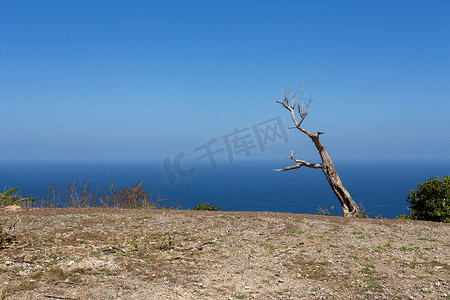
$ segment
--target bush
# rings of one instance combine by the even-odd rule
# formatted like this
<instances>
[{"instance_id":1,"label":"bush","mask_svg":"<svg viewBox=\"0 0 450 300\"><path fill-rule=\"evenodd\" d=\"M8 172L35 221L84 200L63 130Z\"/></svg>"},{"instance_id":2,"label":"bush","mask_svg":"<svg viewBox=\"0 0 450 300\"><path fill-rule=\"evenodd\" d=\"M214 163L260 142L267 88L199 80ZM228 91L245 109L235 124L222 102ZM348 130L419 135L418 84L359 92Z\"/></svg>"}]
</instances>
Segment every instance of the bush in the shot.
<instances>
[{"instance_id":1,"label":"bush","mask_svg":"<svg viewBox=\"0 0 450 300\"><path fill-rule=\"evenodd\" d=\"M215 206L208 203L200 203L194 206L194 210L214 211L220 211L221 209L221 207L219 206Z\"/></svg>"},{"instance_id":2,"label":"bush","mask_svg":"<svg viewBox=\"0 0 450 300\"><path fill-rule=\"evenodd\" d=\"M407 196L407 201L410 205L411 214L410 219L423 220L442 222L450 222L450 177L446 175L442 181L439 177L431 178L423 183L419 184L416 192L411 190Z\"/></svg>"},{"instance_id":3,"label":"bush","mask_svg":"<svg viewBox=\"0 0 450 300\"><path fill-rule=\"evenodd\" d=\"M24 203L32 202L37 200L34 198L20 198L19 195L13 195L17 190L18 188L16 187L2 193L0 193L0 206L4 206L17 205Z\"/></svg>"}]
</instances>

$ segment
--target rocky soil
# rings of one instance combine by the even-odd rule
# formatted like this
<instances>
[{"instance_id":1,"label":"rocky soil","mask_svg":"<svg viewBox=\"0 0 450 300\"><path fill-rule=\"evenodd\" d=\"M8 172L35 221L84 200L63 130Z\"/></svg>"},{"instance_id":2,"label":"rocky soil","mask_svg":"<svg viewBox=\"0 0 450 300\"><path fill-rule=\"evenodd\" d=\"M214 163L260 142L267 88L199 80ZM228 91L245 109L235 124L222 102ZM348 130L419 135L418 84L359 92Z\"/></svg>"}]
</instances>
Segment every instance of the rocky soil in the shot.
<instances>
[{"instance_id":1,"label":"rocky soil","mask_svg":"<svg viewBox=\"0 0 450 300\"><path fill-rule=\"evenodd\" d=\"M350 219L324 216L258 212L215 212L172 210L68 209L18 208L17 210L0 210L0 219L6 222L5 228L17 222L10 232L16 236L13 243L0 250L0 299L406 299L449 299L450 269L449 264L450 224L401 220Z\"/></svg>"}]
</instances>

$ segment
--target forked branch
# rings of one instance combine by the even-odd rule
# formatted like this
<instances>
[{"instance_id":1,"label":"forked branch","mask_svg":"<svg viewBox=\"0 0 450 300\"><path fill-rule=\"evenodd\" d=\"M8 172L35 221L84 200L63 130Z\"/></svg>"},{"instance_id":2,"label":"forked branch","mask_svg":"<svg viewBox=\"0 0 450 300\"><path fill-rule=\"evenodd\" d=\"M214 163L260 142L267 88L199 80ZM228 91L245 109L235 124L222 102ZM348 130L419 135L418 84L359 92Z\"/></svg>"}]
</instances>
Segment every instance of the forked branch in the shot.
<instances>
[{"instance_id":1,"label":"forked branch","mask_svg":"<svg viewBox=\"0 0 450 300\"><path fill-rule=\"evenodd\" d=\"M305 166L311 168L322 168L322 165L320 164L315 164L311 163L301 160L295 158L294 155L294 151L291 151L289 158L290 159L297 163L296 164L292 166L286 167L282 169L274 169L274 171L280 171L278 172L291 170L293 169L297 169L303 166Z\"/></svg>"},{"instance_id":2,"label":"forked branch","mask_svg":"<svg viewBox=\"0 0 450 300\"><path fill-rule=\"evenodd\" d=\"M303 81L301 84L300 97L300 102L297 101L297 95L291 90L286 90L284 97L281 101L277 100L276 102L284 106L291 113L291 117L295 125L289 129L296 128L307 135L312 139L324 132L311 133L307 130L301 126L302 123L308 115L310 110L310 106L313 100L310 98L306 100L304 90L305 84ZM322 164L315 164L294 158L294 153L292 150L289 159L293 160L296 164L292 166L286 167L282 169L277 169L274 171L285 171L299 168L305 166L311 168L322 168ZM301 119L297 120L296 112Z\"/></svg>"},{"instance_id":3,"label":"forked branch","mask_svg":"<svg viewBox=\"0 0 450 300\"><path fill-rule=\"evenodd\" d=\"M300 103L296 101L298 96L291 90L287 90L282 101L277 100L276 102L282 104L286 109L290 111L292 120L296 126L289 128L296 128L308 135L312 134L307 130L301 127L302 122L303 122L309 113L311 104L313 100L312 98L307 99L305 98L304 89L305 84L303 81L301 85L300 96ZM300 121L298 121L296 115L296 111L300 117Z\"/></svg>"}]
</instances>

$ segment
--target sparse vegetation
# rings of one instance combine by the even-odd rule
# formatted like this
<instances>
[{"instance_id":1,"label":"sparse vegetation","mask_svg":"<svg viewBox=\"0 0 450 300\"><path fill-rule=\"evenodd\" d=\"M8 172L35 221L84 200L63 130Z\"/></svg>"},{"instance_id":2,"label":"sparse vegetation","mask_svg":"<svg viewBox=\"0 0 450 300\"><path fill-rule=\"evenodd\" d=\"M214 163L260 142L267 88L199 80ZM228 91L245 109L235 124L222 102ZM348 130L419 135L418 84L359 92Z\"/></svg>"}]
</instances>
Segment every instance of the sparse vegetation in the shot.
<instances>
[{"instance_id":1,"label":"sparse vegetation","mask_svg":"<svg viewBox=\"0 0 450 300\"><path fill-rule=\"evenodd\" d=\"M93 187L89 181L83 181L80 183L72 182L67 185L65 191L61 192L54 184L48 187L46 197L42 199L35 204L31 204L27 200L27 206L50 207L71 207L75 208L92 207L111 207L137 209L172 209L172 207L162 204L167 200L161 197L158 186L154 185L153 190L149 193L145 188L145 180L142 179L131 186L121 187L112 183L105 188L103 193L99 187ZM181 208L181 203L179 203L176 208Z\"/></svg>"},{"instance_id":2,"label":"sparse vegetation","mask_svg":"<svg viewBox=\"0 0 450 300\"><path fill-rule=\"evenodd\" d=\"M122 188L112 184L108 187L105 195L101 198L102 206L110 207L129 208L170 208L161 204L165 199L160 197L159 192L159 188L156 184L153 190L150 194L144 189L145 183L143 178L142 180L134 184L134 185Z\"/></svg>"},{"instance_id":3,"label":"sparse vegetation","mask_svg":"<svg viewBox=\"0 0 450 300\"><path fill-rule=\"evenodd\" d=\"M334 214L334 206L330 206L332 207L329 209L327 207L319 205L317 209L317 214L327 216L333 216Z\"/></svg>"},{"instance_id":4,"label":"sparse vegetation","mask_svg":"<svg viewBox=\"0 0 450 300\"><path fill-rule=\"evenodd\" d=\"M223 208L222 207L209 204L210 203L198 203L198 204L194 206L193 210L213 211L219 211Z\"/></svg>"},{"instance_id":5,"label":"sparse vegetation","mask_svg":"<svg viewBox=\"0 0 450 300\"><path fill-rule=\"evenodd\" d=\"M12 229L14 228L17 222L18 221L12 222L14 223L7 225L8 221L6 219L2 219L1 221L0 219L0 249L11 243L16 239L15 235L11 234Z\"/></svg>"},{"instance_id":6,"label":"sparse vegetation","mask_svg":"<svg viewBox=\"0 0 450 300\"><path fill-rule=\"evenodd\" d=\"M362 202L358 204L359 212L357 213L357 217L364 218L370 218L371 214L370 212L366 211L365 207L363 206Z\"/></svg>"},{"instance_id":7,"label":"sparse vegetation","mask_svg":"<svg viewBox=\"0 0 450 300\"><path fill-rule=\"evenodd\" d=\"M276 297L297 299L326 296L332 299L352 299L360 295L383 299L403 299L421 285L429 287L438 281L441 286L429 290L430 299L442 298L445 286L442 280L450 268L445 259L448 248L447 223L437 227L433 224L422 222L400 222L393 220L375 222L365 219L326 218L308 215L255 212L224 212L216 215L197 213L191 210L186 211L86 209L31 209L24 208L14 211L0 210L0 217L11 221L20 220L14 231L20 232L14 242L0 251L0 272L5 283L3 291L12 299L34 299L52 295L62 298L75 295L81 299L140 298L152 299L155 291L164 299L179 299L176 288L182 287L185 298L202 298L267 299ZM413 269L415 278L400 276ZM173 285L174 289L167 289L167 284Z\"/></svg>"},{"instance_id":8,"label":"sparse vegetation","mask_svg":"<svg viewBox=\"0 0 450 300\"><path fill-rule=\"evenodd\" d=\"M246 258L258 262L264 275L266 288L260 295L299 296L296 292L284 288L284 273L293 273L299 286L304 282L327 282L335 280L331 275L340 272L345 276L342 286L354 293L367 290L382 297L393 285L386 287L384 271L387 265L391 272L397 272L398 266L402 265L401 273L413 269L422 278L437 278L449 270L448 264L433 260L449 242L433 227L433 239L424 236L432 230L422 231L411 239L401 239L405 233L392 226L386 235L385 229L377 228L379 222L369 222L355 219L350 227L341 225L339 218L316 218L321 222L300 222L291 216L285 219L266 219L259 214L246 217L245 213L198 214L186 211L189 217L179 215L168 218L171 212L142 211L141 217L135 218L137 211L122 211L114 218L98 211L88 217L78 214L67 217L63 227L59 221L49 225L46 217L37 222L35 217L13 217L6 215L0 226L0 246L5 254L0 259L3 269L8 270L8 280L15 282L0 292L9 295L23 295L36 292L44 285L52 287L58 285L87 285L94 280L114 280L121 283L125 275L131 278L145 278L154 282L160 276L172 283L180 282L189 276L198 274L213 261L217 262L236 278L246 280L255 266L240 267L229 263L229 259ZM160 197L157 185L150 194L144 187L144 179L131 186L121 187L111 184L103 192L86 181L79 183L70 183L62 193L54 186L50 187L47 198L36 205L51 207L65 207L169 208L161 203L166 200ZM234 291L230 298L242 299L252 298L251 288ZM220 211L221 207L205 203L198 203L193 210ZM15 224L6 225L17 219L21 221L21 228L17 237L10 233ZM332 216L335 209L318 206L317 213L326 216ZM192 270L184 266L191 261L206 262L202 267ZM359 204L359 213L361 218L367 218L371 215ZM381 256L387 264L378 270L375 266ZM31 202L23 201L21 206L36 206ZM17 188L6 192L6 197L11 197ZM273 289L274 280L280 285L280 289ZM28 254L21 256L15 254L23 251ZM436 295L435 291L428 290L424 292ZM419 240L421 246L410 243ZM120 290L127 290L126 285L121 285ZM322 290L313 288L315 294ZM200 280L195 286L203 286ZM33 268L38 264L43 268Z\"/></svg>"},{"instance_id":9,"label":"sparse vegetation","mask_svg":"<svg viewBox=\"0 0 450 300\"><path fill-rule=\"evenodd\" d=\"M366 264L365 267L360 270L360 273L362 273L366 275L370 275L369 276L374 274L375 266L370 264Z\"/></svg>"},{"instance_id":10,"label":"sparse vegetation","mask_svg":"<svg viewBox=\"0 0 450 300\"><path fill-rule=\"evenodd\" d=\"M363 218L371 218L374 214L373 210L370 212L365 209L362 203L357 204L359 212L356 215L356 217ZM319 205L316 211L318 215L330 216L334 216L334 206L331 206L331 208L326 208L328 207L324 206ZM382 215L380 214L372 218L379 219L383 219Z\"/></svg>"}]
</instances>

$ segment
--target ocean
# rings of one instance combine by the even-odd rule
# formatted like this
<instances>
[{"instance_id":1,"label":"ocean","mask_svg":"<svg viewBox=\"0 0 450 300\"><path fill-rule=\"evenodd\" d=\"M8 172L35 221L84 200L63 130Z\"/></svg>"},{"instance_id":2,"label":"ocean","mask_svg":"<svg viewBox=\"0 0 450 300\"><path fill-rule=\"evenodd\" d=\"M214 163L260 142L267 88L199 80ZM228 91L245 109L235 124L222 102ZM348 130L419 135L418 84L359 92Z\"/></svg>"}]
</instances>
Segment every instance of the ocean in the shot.
<instances>
[{"instance_id":1,"label":"ocean","mask_svg":"<svg viewBox=\"0 0 450 300\"><path fill-rule=\"evenodd\" d=\"M0 186L2 190L18 186L22 194L40 198L47 194L47 186L56 185L62 192L68 183L80 183L85 180L89 180L93 186L103 188L113 182L120 186L128 186L145 179L147 191L151 192L156 184L162 197L166 198L166 204L175 208L180 201L183 209L192 209L196 203L209 203L220 207L226 211L265 211L316 214L319 205L329 209L333 206L335 215L342 215L340 204L331 190L323 173L318 169L303 168L284 172L276 172L272 169L288 166L289 162L284 160L272 161L249 161L219 162L214 170L210 165L193 164L184 170L194 168L188 172L168 170L162 161L116 161L112 162L98 161L72 162L45 161L37 162L0 162ZM417 189L417 184L432 177L450 175L450 162L432 161L360 161L335 161L335 166L344 185L358 204L362 203L366 210L373 213L373 217L381 214L384 218L393 218L402 214L409 214L406 197L410 189Z\"/></svg>"}]
</instances>

